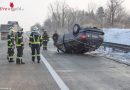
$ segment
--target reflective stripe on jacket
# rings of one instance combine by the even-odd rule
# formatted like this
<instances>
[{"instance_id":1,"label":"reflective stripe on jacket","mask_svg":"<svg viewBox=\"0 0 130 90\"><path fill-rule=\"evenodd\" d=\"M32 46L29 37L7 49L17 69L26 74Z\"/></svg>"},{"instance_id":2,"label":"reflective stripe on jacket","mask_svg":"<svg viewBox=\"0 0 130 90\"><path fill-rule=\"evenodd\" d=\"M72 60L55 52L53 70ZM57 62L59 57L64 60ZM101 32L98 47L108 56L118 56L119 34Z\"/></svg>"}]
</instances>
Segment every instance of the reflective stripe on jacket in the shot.
<instances>
[{"instance_id":1,"label":"reflective stripe on jacket","mask_svg":"<svg viewBox=\"0 0 130 90\"><path fill-rule=\"evenodd\" d=\"M15 40L16 42L16 46L23 46L24 45L23 40L23 38L22 33L19 33L17 32Z\"/></svg>"},{"instance_id":2,"label":"reflective stripe on jacket","mask_svg":"<svg viewBox=\"0 0 130 90\"><path fill-rule=\"evenodd\" d=\"M7 43L8 48L13 48L14 46L14 36L12 35L8 35L7 40L8 40Z\"/></svg>"},{"instance_id":3,"label":"reflective stripe on jacket","mask_svg":"<svg viewBox=\"0 0 130 90\"><path fill-rule=\"evenodd\" d=\"M39 44L40 45L42 41L42 38L40 34L36 33L31 33L29 41L30 44Z\"/></svg>"}]
</instances>

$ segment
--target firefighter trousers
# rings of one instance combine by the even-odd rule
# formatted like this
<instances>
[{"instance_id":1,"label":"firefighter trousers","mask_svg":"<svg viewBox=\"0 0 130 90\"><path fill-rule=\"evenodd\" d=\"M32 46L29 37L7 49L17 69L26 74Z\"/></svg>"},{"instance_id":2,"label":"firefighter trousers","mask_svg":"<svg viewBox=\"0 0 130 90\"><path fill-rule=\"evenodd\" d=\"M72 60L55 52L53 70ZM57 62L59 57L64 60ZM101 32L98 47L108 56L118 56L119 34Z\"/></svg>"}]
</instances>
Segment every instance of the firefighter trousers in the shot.
<instances>
[{"instance_id":1,"label":"firefighter trousers","mask_svg":"<svg viewBox=\"0 0 130 90\"><path fill-rule=\"evenodd\" d=\"M12 61L13 59L14 52L14 48L8 48L8 57L9 61Z\"/></svg>"},{"instance_id":2,"label":"firefighter trousers","mask_svg":"<svg viewBox=\"0 0 130 90\"><path fill-rule=\"evenodd\" d=\"M22 59L23 53L23 46L17 46L17 59Z\"/></svg>"},{"instance_id":3,"label":"firefighter trousers","mask_svg":"<svg viewBox=\"0 0 130 90\"><path fill-rule=\"evenodd\" d=\"M23 53L23 48L24 50L23 46L17 46L17 55L16 64L25 64L25 61L24 63L22 59Z\"/></svg>"},{"instance_id":4,"label":"firefighter trousers","mask_svg":"<svg viewBox=\"0 0 130 90\"><path fill-rule=\"evenodd\" d=\"M37 60L40 61L40 45L38 44L32 44L31 51L32 49L32 61L35 61L35 56L37 56Z\"/></svg>"},{"instance_id":5,"label":"firefighter trousers","mask_svg":"<svg viewBox=\"0 0 130 90\"><path fill-rule=\"evenodd\" d=\"M47 41L43 41L43 50L47 50L47 44L48 42Z\"/></svg>"}]
</instances>

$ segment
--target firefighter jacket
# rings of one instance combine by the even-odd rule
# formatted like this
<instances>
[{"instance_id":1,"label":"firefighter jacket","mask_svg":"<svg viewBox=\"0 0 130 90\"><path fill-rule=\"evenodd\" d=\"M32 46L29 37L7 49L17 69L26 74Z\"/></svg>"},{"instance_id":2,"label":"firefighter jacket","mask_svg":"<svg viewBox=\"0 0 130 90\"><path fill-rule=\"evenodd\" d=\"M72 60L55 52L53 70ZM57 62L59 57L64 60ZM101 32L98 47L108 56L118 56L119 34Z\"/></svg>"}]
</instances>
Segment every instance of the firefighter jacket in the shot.
<instances>
[{"instance_id":1,"label":"firefighter jacket","mask_svg":"<svg viewBox=\"0 0 130 90\"><path fill-rule=\"evenodd\" d=\"M8 47L9 48L14 48L14 35L12 34L7 36L8 42L7 41Z\"/></svg>"},{"instance_id":2,"label":"firefighter jacket","mask_svg":"<svg viewBox=\"0 0 130 90\"><path fill-rule=\"evenodd\" d=\"M44 33L42 36L43 42L46 41L48 42L49 41L49 37L47 33Z\"/></svg>"},{"instance_id":3,"label":"firefighter jacket","mask_svg":"<svg viewBox=\"0 0 130 90\"><path fill-rule=\"evenodd\" d=\"M29 41L29 45L36 44L37 44L41 45L42 43L42 39L41 35L37 32L32 32L30 35Z\"/></svg>"},{"instance_id":4,"label":"firefighter jacket","mask_svg":"<svg viewBox=\"0 0 130 90\"><path fill-rule=\"evenodd\" d=\"M23 36L22 33L18 32L17 31L15 38L16 43L16 47L23 46L24 46L23 40Z\"/></svg>"}]
</instances>

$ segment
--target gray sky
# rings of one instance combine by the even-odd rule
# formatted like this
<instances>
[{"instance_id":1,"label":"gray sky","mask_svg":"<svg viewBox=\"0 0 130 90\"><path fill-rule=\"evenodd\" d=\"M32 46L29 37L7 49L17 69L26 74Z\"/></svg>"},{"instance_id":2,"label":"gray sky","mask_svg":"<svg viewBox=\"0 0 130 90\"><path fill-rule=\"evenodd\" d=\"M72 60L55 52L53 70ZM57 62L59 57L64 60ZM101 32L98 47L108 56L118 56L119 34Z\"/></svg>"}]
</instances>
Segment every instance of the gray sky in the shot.
<instances>
[{"instance_id":1,"label":"gray sky","mask_svg":"<svg viewBox=\"0 0 130 90\"><path fill-rule=\"evenodd\" d=\"M15 7L21 7L25 10L21 11L17 11L13 12L9 11L0 11L0 24L5 23L7 23L7 21L12 21L10 20L19 21L20 26L22 26L26 32L27 31L29 30L31 25L35 24L37 22L41 23L42 25L45 19L46 19L48 14L47 11L48 13L48 8L49 4L55 1L58 1L56 0L0 0L0 7L9 7L9 3L12 2L13 2ZM66 3L70 5L69 6L74 8L87 10L89 4L90 4L92 8L96 9L100 6L104 6L105 8L107 1L108 0L65 0ZM125 8L126 8L129 13L130 9L130 0L125 0L123 4ZM62 0L57 0L60 1L64 1Z\"/></svg>"}]
</instances>

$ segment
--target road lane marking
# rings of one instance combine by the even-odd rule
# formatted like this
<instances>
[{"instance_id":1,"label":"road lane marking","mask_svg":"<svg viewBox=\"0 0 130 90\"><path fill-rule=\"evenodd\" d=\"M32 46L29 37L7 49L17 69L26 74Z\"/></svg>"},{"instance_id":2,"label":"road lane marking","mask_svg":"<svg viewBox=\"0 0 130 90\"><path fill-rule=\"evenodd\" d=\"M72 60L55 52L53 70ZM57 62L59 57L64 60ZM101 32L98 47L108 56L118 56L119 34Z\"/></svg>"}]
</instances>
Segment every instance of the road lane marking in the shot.
<instances>
[{"instance_id":1,"label":"road lane marking","mask_svg":"<svg viewBox=\"0 0 130 90\"><path fill-rule=\"evenodd\" d=\"M41 55L41 59L44 63L50 73L57 84L61 90L69 90L69 88L67 86L60 77L49 63L43 56L44 55Z\"/></svg>"}]
</instances>

